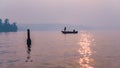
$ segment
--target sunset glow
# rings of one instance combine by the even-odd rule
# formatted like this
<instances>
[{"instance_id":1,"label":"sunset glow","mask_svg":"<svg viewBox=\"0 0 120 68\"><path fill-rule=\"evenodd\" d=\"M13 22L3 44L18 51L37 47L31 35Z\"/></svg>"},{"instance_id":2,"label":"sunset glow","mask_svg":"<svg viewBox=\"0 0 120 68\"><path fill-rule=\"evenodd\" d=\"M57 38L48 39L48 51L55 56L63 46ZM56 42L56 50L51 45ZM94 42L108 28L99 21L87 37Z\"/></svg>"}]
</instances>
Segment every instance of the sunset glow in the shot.
<instances>
[{"instance_id":1,"label":"sunset glow","mask_svg":"<svg viewBox=\"0 0 120 68\"><path fill-rule=\"evenodd\" d=\"M81 68L94 68L92 65L94 61L95 60L90 57L93 53L93 52L90 46L92 46L92 45L94 41L94 40L90 34L86 33L82 33L80 36L80 39L79 43L80 47L78 51L80 53L81 57L79 61L80 67Z\"/></svg>"}]
</instances>

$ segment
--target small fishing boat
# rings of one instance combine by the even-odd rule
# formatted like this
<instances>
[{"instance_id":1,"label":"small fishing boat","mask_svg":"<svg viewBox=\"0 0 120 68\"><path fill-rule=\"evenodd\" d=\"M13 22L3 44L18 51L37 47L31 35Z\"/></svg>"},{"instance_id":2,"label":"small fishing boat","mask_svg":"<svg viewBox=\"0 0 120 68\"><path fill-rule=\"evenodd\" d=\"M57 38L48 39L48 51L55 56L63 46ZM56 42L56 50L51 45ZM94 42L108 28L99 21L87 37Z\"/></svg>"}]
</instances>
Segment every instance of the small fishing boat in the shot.
<instances>
[{"instance_id":1,"label":"small fishing boat","mask_svg":"<svg viewBox=\"0 0 120 68\"><path fill-rule=\"evenodd\" d=\"M77 31L60 31L64 34L77 34L79 32Z\"/></svg>"},{"instance_id":2,"label":"small fishing boat","mask_svg":"<svg viewBox=\"0 0 120 68\"><path fill-rule=\"evenodd\" d=\"M77 34L79 32L74 29L73 31L66 31L66 27L65 26L63 31L60 31L64 34Z\"/></svg>"}]
</instances>

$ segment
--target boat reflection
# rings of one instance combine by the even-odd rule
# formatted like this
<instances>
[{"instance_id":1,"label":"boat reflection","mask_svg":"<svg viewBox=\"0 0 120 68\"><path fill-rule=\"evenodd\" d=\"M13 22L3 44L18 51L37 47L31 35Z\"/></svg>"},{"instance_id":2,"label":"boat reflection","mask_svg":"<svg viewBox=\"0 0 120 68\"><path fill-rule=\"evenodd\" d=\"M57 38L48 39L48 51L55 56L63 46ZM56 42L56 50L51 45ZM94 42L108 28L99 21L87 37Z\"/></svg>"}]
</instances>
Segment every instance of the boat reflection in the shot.
<instances>
[{"instance_id":1,"label":"boat reflection","mask_svg":"<svg viewBox=\"0 0 120 68\"><path fill-rule=\"evenodd\" d=\"M93 52L90 46L92 46L94 41L93 37L88 33L84 32L82 32L80 36L80 38L79 43L80 47L78 51L79 52L81 56L79 60L79 62L80 68L94 68L93 65L94 59L92 58L91 57L93 53Z\"/></svg>"}]
</instances>

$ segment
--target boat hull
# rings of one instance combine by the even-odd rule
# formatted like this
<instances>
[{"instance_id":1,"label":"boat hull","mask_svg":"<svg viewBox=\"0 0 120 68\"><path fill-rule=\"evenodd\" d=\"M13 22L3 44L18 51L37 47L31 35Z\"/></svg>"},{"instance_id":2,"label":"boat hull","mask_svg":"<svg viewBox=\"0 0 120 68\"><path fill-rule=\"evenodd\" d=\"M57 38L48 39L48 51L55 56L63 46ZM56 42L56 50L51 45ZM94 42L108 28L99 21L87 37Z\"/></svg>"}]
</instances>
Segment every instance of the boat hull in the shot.
<instances>
[{"instance_id":1,"label":"boat hull","mask_svg":"<svg viewBox=\"0 0 120 68\"><path fill-rule=\"evenodd\" d=\"M64 34L77 34L79 32L77 31L60 31Z\"/></svg>"}]
</instances>

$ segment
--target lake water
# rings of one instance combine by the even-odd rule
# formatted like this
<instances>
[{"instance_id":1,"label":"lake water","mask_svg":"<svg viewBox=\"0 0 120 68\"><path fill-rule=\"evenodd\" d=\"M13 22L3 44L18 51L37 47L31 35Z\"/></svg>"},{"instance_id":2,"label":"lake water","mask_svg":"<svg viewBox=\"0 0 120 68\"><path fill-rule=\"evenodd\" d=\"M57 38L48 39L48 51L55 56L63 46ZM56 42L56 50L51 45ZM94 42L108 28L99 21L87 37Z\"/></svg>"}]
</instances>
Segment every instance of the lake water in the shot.
<instances>
[{"instance_id":1,"label":"lake water","mask_svg":"<svg viewBox=\"0 0 120 68\"><path fill-rule=\"evenodd\" d=\"M120 32L114 31L79 31L79 33L77 34L67 34L65 35L60 32L48 31L31 31L31 35L32 43L31 51L29 54L27 51L26 38L27 38L26 34L28 33L24 32L15 32L17 33L12 32L8 33L0 33L0 68L119 68L120 66Z\"/></svg>"}]
</instances>

